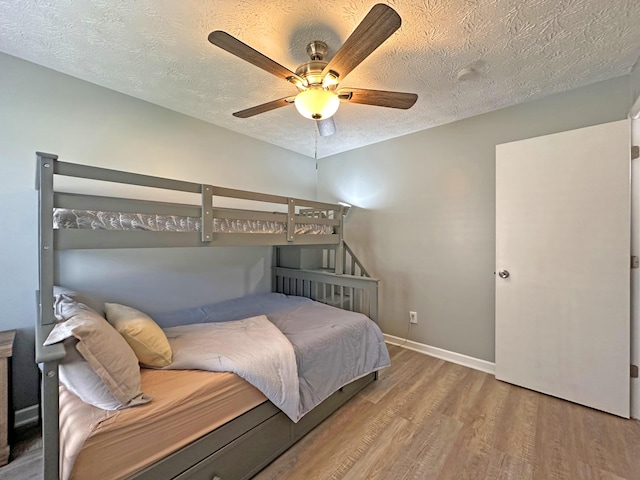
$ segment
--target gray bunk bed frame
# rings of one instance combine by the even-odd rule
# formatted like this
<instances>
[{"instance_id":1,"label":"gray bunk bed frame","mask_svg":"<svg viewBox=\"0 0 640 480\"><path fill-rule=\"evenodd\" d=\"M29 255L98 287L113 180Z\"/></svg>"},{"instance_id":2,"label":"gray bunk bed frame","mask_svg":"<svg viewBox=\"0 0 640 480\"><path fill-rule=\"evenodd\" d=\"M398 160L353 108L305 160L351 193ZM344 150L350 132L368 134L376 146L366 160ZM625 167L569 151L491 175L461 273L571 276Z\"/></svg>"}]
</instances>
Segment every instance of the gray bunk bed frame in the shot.
<instances>
[{"instance_id":1,"label":"gray bunk bed frame","mask_svg":"<svg viewBox=\"0 0 640 480\"><path fill-rule=\"evenodd\" d=\"M224 188L59 161L56 155L38 152L36 187L39 194L39 288L37 292L37 321L35 329L35 360L41 367L41 408L44 480L59 479L58 363L66 354L61 344L44 347L43 343L56 322L53 312L54 251L64 249L92 249L170 247L199 247L233 245L270 245L274 247L272 274L272 291L307 297L320 302L362 313L377 321L378 281L371 277L343 240L343 218L348 208L340 205ZM240 480L250 478L316 426L377 377L374 373L346 385L295 424L270 402L265 402L131 477L137 480L188 479ZM53 229L53 208L62 208L192 216L201 217L203 229L199 232L167 232ZM201 195L201 205L188 205L112 197L54 192L54 179L57 175L196 193ZM286 221L286 234L246 233L212 233L212 220L216 217ZM216 208L212 202L215 196L287 205L287 214ZM296 248L312 248L319 252L320 262L311 269L300 263L291 268L291 264L280 259ZM335 234L294 234L294 225L307 223L333 225ZM333 219L326 214L333 211Z\"/></svg>"}]
</instances>

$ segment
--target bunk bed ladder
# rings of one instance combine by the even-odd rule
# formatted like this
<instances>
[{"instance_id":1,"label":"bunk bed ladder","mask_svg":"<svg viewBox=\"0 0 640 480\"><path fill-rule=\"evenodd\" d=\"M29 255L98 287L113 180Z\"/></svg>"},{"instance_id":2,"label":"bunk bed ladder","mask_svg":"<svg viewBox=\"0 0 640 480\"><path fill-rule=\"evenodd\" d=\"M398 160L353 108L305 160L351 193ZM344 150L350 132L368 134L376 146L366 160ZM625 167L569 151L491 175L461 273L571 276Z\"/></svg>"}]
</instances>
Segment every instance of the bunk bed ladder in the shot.
<instances>
[{"instance_id":1,"label":"bunk bed ladder","mask_svg":"<svg viewBox=\"0 0 640 480\"><path fill-rule=\"evenodd\" d=\"M344 240L340 249L339 246L332 247L320 246L316 247L322 249L322 264L321 269L332 271L337 274L342 274L363 277L372 277L366 269L361 261L357 257L353 251ZM340 263L335 261L340 259Z\"/></svg>"},{"instance_id":2,"label":"bunk bed ladder","mask_svg":"<svg viewBox=\"0 0 640 480\"><path fill-rule=\"evenodd\" d=\"M343 253L343 263L344 273L356 276L371 277L369 273L365 268L362 263L351 249L346 242L343 242L344 246Z\"/></svg>"}]
</instances>

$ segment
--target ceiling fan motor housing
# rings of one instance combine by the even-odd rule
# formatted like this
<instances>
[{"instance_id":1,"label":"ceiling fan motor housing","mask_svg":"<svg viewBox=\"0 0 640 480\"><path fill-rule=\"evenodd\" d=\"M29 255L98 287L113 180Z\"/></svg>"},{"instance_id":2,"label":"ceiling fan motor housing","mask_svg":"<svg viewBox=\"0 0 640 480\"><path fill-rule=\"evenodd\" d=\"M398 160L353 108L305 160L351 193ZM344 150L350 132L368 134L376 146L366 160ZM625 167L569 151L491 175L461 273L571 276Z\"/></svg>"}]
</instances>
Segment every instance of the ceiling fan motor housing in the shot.
<instances>
[{"instance_id":1,"label":"ceiling fan motor housing","mask_svg":"<svg viewBox=\"0 0 640 480\"><path fill-rule=\"evenodd\" d=\"M322 60L326 55L328 51L328 47L326 43L322 41L317 40L308 44L306 50L308 55L310 56L311 60Z\"/></svg>"},{"instance_id":2,"label":"ceiling fan motor housing","mask_svg":"<svg viewBox=\"0 0 640 480\"><path fill-rule=\"evenodd\" d=\"M322 85L322 72L324 68L327 64L327 62L319 60L312 60L299 66L296 70L296 74L306 80L307 86Z\"/></svg>"}]
</instances>

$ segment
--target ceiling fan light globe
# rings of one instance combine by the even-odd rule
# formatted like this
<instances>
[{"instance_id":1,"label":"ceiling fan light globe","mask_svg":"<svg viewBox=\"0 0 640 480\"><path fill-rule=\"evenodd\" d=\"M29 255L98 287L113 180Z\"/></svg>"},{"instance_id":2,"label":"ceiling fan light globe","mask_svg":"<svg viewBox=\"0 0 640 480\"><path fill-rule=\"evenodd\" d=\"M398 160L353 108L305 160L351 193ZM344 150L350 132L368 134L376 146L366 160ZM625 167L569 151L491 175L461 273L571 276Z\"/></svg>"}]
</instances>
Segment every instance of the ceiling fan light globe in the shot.
<instances>
[{"instance_id":1,"label":"ceiling fan light globe","mask_svg":"<svg viewBox=\"0 0 640 480\"><path fill-rule=\"evenodd\" d=\"M309 119L317 120L329 118L335 114L340 104L340 100L336 94L330 91L325 90L321 88L310 88L296 95L295 102L296 108L301 115Z\"/></svg>"}]
</instances>

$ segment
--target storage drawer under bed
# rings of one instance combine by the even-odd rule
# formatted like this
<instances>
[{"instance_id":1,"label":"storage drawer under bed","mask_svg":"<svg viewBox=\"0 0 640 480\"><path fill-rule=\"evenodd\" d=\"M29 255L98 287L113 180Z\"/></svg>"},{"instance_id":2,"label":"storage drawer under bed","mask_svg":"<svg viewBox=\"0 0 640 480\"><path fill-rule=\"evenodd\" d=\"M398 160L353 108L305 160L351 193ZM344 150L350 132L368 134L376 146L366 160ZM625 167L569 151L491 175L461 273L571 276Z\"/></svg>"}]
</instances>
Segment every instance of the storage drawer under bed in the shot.
<instances>
[{"instance_id":1,"label":"storage drawer under bed","mask_svg":"<svg viewBox=\"0 0 640 480\"><path fill-rule=\"evenodd\" d=\"M175 480L243 480L249 478L289 447L291 440L291 422L285 414L281 412L257 426L178 476Z\"/></svg>"}]
</instances>

